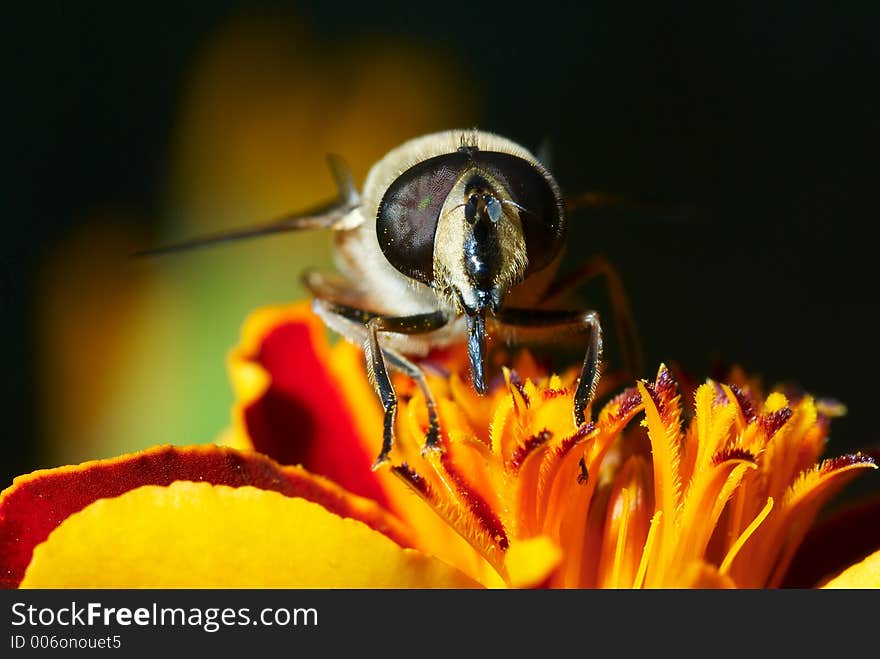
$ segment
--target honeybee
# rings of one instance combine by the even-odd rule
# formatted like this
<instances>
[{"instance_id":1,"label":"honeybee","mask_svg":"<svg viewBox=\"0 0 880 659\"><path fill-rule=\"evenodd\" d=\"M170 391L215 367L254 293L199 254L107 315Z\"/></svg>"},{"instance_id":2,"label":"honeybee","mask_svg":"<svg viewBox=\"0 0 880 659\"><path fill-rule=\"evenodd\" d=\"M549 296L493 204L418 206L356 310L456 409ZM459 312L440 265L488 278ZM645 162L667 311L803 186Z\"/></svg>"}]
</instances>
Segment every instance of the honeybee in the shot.
<instances>
[{"instance_id":1,"label":"honeybee","mask_svg":"<svg viewBox=\"0 0 880 659\"><path fill-rule=\"evenodd\" d=\"M558 290L557 273L562 259L568 227L561 189L544 164L528 150L503 136L479 130L451 130L415 138L391 150L371 168L360 192L344 163L337 155L327 158L339 190L339 199L311 212L288 216L260 226L216 235L149 252L153 254L276 232L321 228L333 230L337 275L305 272L304 283L313 296L313 309L329 328L364 348L368 373L384 409L383 441L374 468L387 461L393 445L397 397L388 371L395 368L413 379L425 397L428 415L425 450L437 449L439 429L435 402L418 359L434 348L466 340L472 385L482 395L487 389L487 336L522 327L553 333L564 327L586 335L586 351L573 399L574 422L579 427L594 396L602 362L603 332L597 311L544 309L549 292Z\"/></svg>"}]
</instances>

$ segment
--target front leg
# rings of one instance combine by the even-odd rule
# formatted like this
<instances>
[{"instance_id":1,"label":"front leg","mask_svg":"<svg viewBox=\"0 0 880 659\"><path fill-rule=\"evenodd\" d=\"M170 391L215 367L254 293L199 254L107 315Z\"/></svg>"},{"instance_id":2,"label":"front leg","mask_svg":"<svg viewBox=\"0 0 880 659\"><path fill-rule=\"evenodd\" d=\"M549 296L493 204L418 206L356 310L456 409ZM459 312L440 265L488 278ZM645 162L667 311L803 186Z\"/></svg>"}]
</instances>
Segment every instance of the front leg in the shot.
<instances>
[{"instance_id":1,"label":"front leg","mask_svg":"<svg viewBox=\"0 0 880 659\"><path fill-rule=\"evenodd\" d=\"M397 403L397 399L388 371L388 366L402 372L414 380L425 398L428 418L428 428L425 441L425 449L435 448L438 442L439 428L435 402L422 369L394 348L380 346L378 336L381 331L408 334L423 334L439 329L448 323L448 316L441 311L400 317L386 317L352 306L346 305L324 297L316 296L313 305L315 311L331 329L340 333L350 341L364 345L367 368L372 383L382 403L384 412L382 449L372 468L377 468L386 461L393 444L393 434Z\"/></svg>"},{"instance_id":2,"label":"front leg","mask_svg":"<svg viewBox=\"0 0 880 659\"><path fill-rule=\"evenodd\" d=\"M379 455L373 466L374 470L387 460L393 445L394 425L398 402L385 362L386 351L379 346L378 332L390 332L408 334L419 334L431 332L443 326L449 321L445 313L438 311L430 313L397 317L374 316L366 322L368 333L365 349L368 370L377 393L381 400L384 412L383 444ZM425 395L428 412L429 425L425 448L430 449L436 448L438 440L439 428L433 396ZM424 375L418 367L404 359L408 368L401 369L412 375L414 371L418 372L418 380L424 382Z\"/></svg>"},{"instance_id":3,"label":"front leg","mask_svg":"<svg viewBox=\"0 0 880 659\"><path fill-rule=\"evenodd\" d=\"M593 400L600 373L600 367L602 348L602 331L598 315L595 311L565 311L512 308L503 308L494 315L499 323L506 325L551 330L573 325L577 330L589 332L588 346L574 397L574 421L578 427L585 422L585 410Z\"/></svg>"}]
</instances>

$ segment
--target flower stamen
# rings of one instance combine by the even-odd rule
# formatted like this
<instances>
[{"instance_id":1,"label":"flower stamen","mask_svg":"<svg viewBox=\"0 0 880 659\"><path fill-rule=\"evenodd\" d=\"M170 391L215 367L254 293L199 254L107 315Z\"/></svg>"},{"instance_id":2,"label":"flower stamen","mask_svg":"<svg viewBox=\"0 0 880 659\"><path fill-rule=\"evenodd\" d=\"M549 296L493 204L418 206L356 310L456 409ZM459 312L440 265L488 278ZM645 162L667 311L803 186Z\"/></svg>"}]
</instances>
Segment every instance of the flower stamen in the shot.
<instances>
[{"instance_id":1,"label":"flower stamen","mask_svg":"<svg viewBox=\"0 0 880 659\"><path fill-rule=\"evenodd\" d=\"M719 569L720 574L727 574L733 561L746 542L769 514L773 507L774 501L772 497L768 497L767 503L743 532L742 532L726 555Z\"/></svg>"}]
</instances>

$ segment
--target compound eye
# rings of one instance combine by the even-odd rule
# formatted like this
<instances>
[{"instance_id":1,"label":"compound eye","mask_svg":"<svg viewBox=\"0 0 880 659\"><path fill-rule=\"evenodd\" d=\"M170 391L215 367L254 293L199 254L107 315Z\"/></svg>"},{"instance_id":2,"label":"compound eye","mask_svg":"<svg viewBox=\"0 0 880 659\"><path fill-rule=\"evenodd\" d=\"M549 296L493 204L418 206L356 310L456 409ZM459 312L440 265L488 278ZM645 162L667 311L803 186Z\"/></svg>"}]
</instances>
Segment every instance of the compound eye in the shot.
<instances>
[{"instance_id":1,"label":"compound eye","mask_svg":"<svg viewBox=\"0 0 880 659\"><path fill-rule=\"evenodd\" d=\"M433 257L435 236L441 209L468 161L467 153L457 152L431 158L416 165L405 171L389 186L379 205L377 216L377 236L380 247L387 260L400 272L414 279L430 284L433 280Z\"/></svg>"},{"instance_id":2,"label":"compound eye","mask_svg":"<svg viewBox=\"0 0 880 659\"><path fill-rule=\"evenodd\" d=\"M528 259L526 275L539 271L550 264L561 252L565 237L565 224L559 196L543 173L531 163L517 156L499 152L479 152L474 155L475 161L503 185L519 208L519 216L522 225ZM486 204L491 219L493 212L492 205Z\"/></svg>"}]
</instances>

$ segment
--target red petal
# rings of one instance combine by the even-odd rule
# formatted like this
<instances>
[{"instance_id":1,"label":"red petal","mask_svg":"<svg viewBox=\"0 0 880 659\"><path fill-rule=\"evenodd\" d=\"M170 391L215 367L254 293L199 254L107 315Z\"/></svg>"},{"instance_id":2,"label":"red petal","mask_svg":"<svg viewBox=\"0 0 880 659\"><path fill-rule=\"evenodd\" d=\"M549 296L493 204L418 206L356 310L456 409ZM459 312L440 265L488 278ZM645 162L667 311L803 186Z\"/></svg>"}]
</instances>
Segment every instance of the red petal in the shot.
<instances>
[{"instance_id":1,"label":"red petal","mask_svg":"<svg viewBox=\"0 0 880 659\"><path fill-rule=\"evenodd\" d=\"M385 496L371 469L374 456L368 455L359 439L353 410L347 407L342 393L328 370L327 362L331 357L323 325L304 303L279 310L272 310L274 322L267 325L261 322L254 323L263 329L254 337L254 330L246 326L244 343L254 346L239 348L239 358L258 366L266 372L270 384L262 394L244 404L242 414L245 430L255 449L284 464L300 464L313 473L328 477L352 492L386 504Z\"/></svg>"},{"instance_id":2,"label":"red petal","mask_svg":"<svg viewBox=\"0 0 880 659\"><path fill-rule=\"evenodd\" d=\"M141 485L167 485L178 480L200 481L237 487L249 485L312 501L341 516L359 519L372 528L383 533L402 546L413 546L400 522L372 501L353 496L330 481L313 475L298 467L283 467L263 455L209 445L180 448L168 446L158 447L139 453L62 468L38 471L16 479L11 487L4 491L0 500L0 587L13 588L19 584L30 561L34 547L43 541L65 519L98 499L118 496Z\"/></svg>"}]
</instances>

